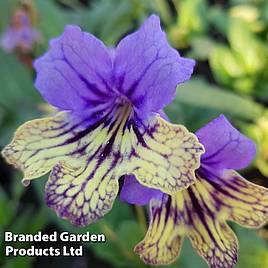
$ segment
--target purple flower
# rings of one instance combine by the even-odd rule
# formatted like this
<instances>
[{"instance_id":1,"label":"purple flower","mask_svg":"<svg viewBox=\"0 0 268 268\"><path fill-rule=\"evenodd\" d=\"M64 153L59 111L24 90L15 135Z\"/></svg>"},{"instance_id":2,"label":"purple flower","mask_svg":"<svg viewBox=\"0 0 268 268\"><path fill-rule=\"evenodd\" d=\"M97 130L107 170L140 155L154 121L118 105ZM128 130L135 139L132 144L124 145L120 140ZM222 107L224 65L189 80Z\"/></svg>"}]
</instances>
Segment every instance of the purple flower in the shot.
<instances>
[{"instance_id":1,"label":"purple flower","mask_svg":"<svg viewBox=\"0 0 268 268\"><path fill-rule=\"evenodd\" d=\"M211 268L233 268L237 260L237 254L238 244L236 236L226 222L228 220L233 221L245 227L256 228L266 223L268 219L268 189L254 184L241 177L235 170L245 168L255 156L255 144L232 126L225 117L221 115L201 129L196 134L204 146L206 151L201 158L201 166L196 172L196 182L187 189L172 195L163 194L159 198L159 192L150 192L151 204L151 217L149 229L143 241L136 246L135 250L146 263L162 265L173 262L178 257L185 235L189 238L193 246L206 261ZM149 189L141 185L132 186L139 183L133 178L127 177L121 193L121 198L125 201L138 204L147 202ZM136 200L131 193L132 188L136 189ZM132 185L128 187L130 180Z\"/></svg>"},{"instance_id":2,"label":"purple flower","mask_svg":"<svg viewBox=\"0 0 268 268\"><path fill-rule=\"evenodd\" d=\"M61 112L53 117L30 121L18 129L12 142L3 151L4 158L24 172L23 184L29 184L30 180L41 176L52 170L46 186L46 201L49 207L53 208L60 217L67 218L75 225L86 225L98 219L110 210L118 192L118 179L125 174L133 174L141 184L172 194L192 184L195 179L194 172L200 165L200 156L203 152L203 148L194 134L188 132L183 126L170 124L160 117L158 112L174 98L176 86L190 78L194 64L193 60L183 58L168 43L157 16L150 16L138 31L125 37L114 49L109 49L99 40L90 34L82 32L78 26L68 26L60 37L51 41L49 51L34 63L37 72L36 87L44 98Z\"/></svg>"},{"instance_id":3,"label":"purple flower","mask_svg":"<svg viewBox=\"0 0 268 268\"><path fill-rule=\"evenodd\" d=\"M40 32L36 29L32 27L30 20L26 12L20 10L15 13L13 18L13 22L6 30L2 36L0 40L0 44L3 49L8 52L10 52L16 49L18 49L22 51L23 52L28 52L32 49L34 44L40 42L41 38L41 36Z\"/></svg>"}]
</instances>

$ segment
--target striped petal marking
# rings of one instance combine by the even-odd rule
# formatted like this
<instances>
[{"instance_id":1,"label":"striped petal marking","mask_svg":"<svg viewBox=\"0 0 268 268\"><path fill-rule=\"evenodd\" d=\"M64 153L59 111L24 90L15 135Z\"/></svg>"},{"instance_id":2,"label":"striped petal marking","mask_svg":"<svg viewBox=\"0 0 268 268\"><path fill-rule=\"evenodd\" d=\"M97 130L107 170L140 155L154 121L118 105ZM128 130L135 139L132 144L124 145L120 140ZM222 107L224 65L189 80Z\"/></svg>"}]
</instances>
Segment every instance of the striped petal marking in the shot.
<instances>
[{"instance_id":1,"label":"striped petal marking","mask_svg":"<svg viewBox=\"0 0 268 268\"><path fill-rule=\"evenodd\" d=\"M237 256L238 244L236 236L226 222L228 220L233 221L245 227L257 228L268 222L268 189L254 184L246 180L233 170L227 170L219 175L211 174L207 171L197 173L197 181L187 189L180 192L172 196L164 195L162 201L157 200L151 201L151 219L149 229L144 239L134 248L144 262L155 265L164 265L174 262L179 255L180 250L183 238L187 235L196 251L201 255L211 268L230 268L234 267L237 261Z\"/></svg>"},{"instance_id":2,"label":"striped petal marking","mask_svg":"<svg viewBox=\"0 0 268 268\"><path fill-rule=\"evenodd\" d=\"M195 179L194 171L200 166L200 156L204 151L203 147L198 141L195 135L188 132L184 126L170 124L158 116L153 117L147 123L134 121L132 114L134 109L128 104L118 104L105 116L89 127L86 122L71 121L68 113L62 112L56 116L27 122L18 129L12 142L1 152L7 161L24 172L23 183L27 185L31 180L41 176L52 170L46 186L46 203L55 210L59 216L69 219L73 224L83 226L95 221L101 217L110 210L118 191L118 179L124 174L134 174L141 184L161 190L166 193L173 194L193 183Z\"/></svg>"}]
</instances>

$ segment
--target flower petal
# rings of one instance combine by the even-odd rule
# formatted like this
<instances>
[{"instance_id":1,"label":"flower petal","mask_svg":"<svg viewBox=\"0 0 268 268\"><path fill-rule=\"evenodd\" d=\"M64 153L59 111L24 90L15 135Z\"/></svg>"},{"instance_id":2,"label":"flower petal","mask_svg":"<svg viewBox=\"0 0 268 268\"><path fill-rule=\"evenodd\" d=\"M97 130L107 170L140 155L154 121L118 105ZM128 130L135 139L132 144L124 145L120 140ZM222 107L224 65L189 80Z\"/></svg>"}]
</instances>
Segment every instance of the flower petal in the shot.
<instances>
[{"instance_id":1,"label":"flower petal","mask_svg":"<svg viewBox=\"0 0 268 268\"><path fill-rule=\"evenodd\" d=\"M240 176L237 172L230 170L225 170L221 175L211 174L202 175L207 177L207 185L211 184L206 188L210 187L212 202L225 213L225 218L236 222L244 227L253 228L258 228L268 222L268 189L250 182Z\"/></svg>"},{"instance_id":2,"label":"flower petal","mask_svg":"<svg viewBox=\"0 0 268 268\"><path fill-rule=\"evenodd\" d=\"M93 159L91 162L87 161L79 168L74 168L66 162L61 162L54 167L46 186L46 202L49 207L56 211L58 216L70 220L73 225L80 226L85 226L96 221L110 211L119 190L118 177L114 176L113 162L107 158L103 163L99 165L97 159Z\"/></svg>"},{"instance_id":3,"label":"flower petal","mask_svg":"<svg viewBox=\"0 0 268 268\"><path fill-rule=\"evenodd\" d=\"M237 260L237 240L232 230L228 227L224 221L220 222L215 213L214 215L203 198L207 197L206 193L199 193L195 187L196 183L187 189L180 192L173 196L163 195L162 201L155 201L151 203L151 218L150 225L144 240L137 245L135 249L142 259L150 264L159 265L174 262L179 253L181 246L181 242L187 234L193 246L198 252L207 262L211 268L233 268Z\"/></svg>"},{"instance_id":4,"label":"flower petal","mask_svg":"<svg viewBox=\"0 0 268 268\"><path fill-rule=\"evenodd\" d=\"M169 45L165 33L161 30L159 17L153 15L147 19L139 30L123 39L118 45L116 49L115 62L115 70L116 88L131 101L140 117L143 118L151 112L156 112L171 102L174 97L177 84L182 83L190 78L193 71L194 61L180 56L178 52Z\"/></svg>"},{"instance_id":5,"label":"flower petal","mask_svg":"<svg viewBox=\"0 0 268 268\"><path fill-rule=\"evenodd\" d=\"M114 152L110 149L114 149L115 158L122 159L122 155L116 153L120 148L119 144L113 145L117 136L116 142L120 143L122 136L122 128L126 121L130 112L129 107L123 107L120 105L110 110L110 114L90 126L85 120L76 121L71 119L69 113L62 112L55 116L42 119L33 120L26 123L19 128L16 132L12 142L3 149L2 153L9 163L20 169L24 172L24 181L31 180L45 174L53 168L60 161L65 160L71 161L71 167L81 166L81 162L89 157L101 158L100 162Z\"/></svg>"},{"instance_id":6,"label":"flower petal","mask_svg":"<svg viewBox=\"0 0 268 268\"><path fill-rule=\"evenodd\" d=\"M35 61L34 66L37 72L36 86L44 98L51 104L62 110L67 110L75 113L80 116L89 117L97 113L101 113L109 107L114 100L113 96L114 94L109 84L112 77L112 60L108 50L103 43L92 35L81 31L80 27L74 26L67 26L63 34L58 38L51 41L50 48L46 54Z\"/></svg>"},{"instance_id":7,"label":"flower petal","mask_svg":"<svg viewBox=\"0 0 268 268\"><path fill-rule=\"evenodd\" d=\"M233 268L237 261L237 252L238 244L237 239L232 230L226 225L225 220L221 215L225 212L219 207L216 207L211 200L208 190L203 183L198 180L193 186L182 192L184 198L182 198L177 195L178 209L179 207L178 213L180 213L184 219L185 225L188 229L187 233L193 246L197 251L206 261L211 268ZM180 206L183 199L183 206Z\"/></svg>"},{"instance_id":8,"label":"flower petal","mask_svg":"<svg viewBox=\"0 0 268 268\"><path fill-rule=\"evenodd\" d=\"M153 265L166 265L174 262L179 255L183 240L183 236L179 233L184 231L179 229L177 223L178 219L177 218L176 209L175 199L174 199L167 195L163 195L162 201L151 201L151 219L150 223L149 228L143 241L142 241L134 248L135 252L139 254L141 259L146 263Z\"/></svg>"},{"instance_id":9,"label":"flower petal","mask_svg":"<svg viewBox=\"0 0 268 268\"><path fill-rule=\"evenodd\" d=\"M196 134L203 145L204 145L206 152L201 159L203 164L205 164L216 169L241 169L249 165L249 164L253 159L255 155L256 151L256 147L253 141L246 137L233 127L225 117L221 115L205 126L199 130L198 130Z\"/></svg>"},{"instance_id":10,"label":"flower petal","mask_svg":"<svg viewBox=\"0 0 268 268\"><path fill-rule=\"evenodd\" d=\"M121 175L117 173L117 166L123 165L124 156L121 145L122 136L122 130L131 110L129 107L123 107L119 106L106 117L95 124L87 127L80 122L71 123L70 119L66 113L61 113L55 117L32 121L27 123L18 129L11 144L6 147L3 151L4 157L12 164L18 167L24 171L24 183L42 175L53 169L46 187L46 197L47 203L51 208L55 209L59 216L69 219L73 224L81 226L94 222L110 210L118 191L118 180Z\"/></svg>"},{"instance_id":11,"label":"flower petal","mask_svg":"<svg viewBox=\"0 0 268 268\"><path fill-rule=\"evenodd\" d=\"M165 193L173 194L189 186L196 180L195 175L195 170L200 166L199 157L204 151L202 146L194 135L187 130L184 126L172 124L167 122L159 116L154 117L146 125L136 126L132 123L130 126L128 131L125 131L125 135L131 137L132 143L131 152L126 165L122 167L121 174L134 174L136 178L141 184L150 188L158 189Z\"/></svg>"},{"instance_id":12,"label":"flower petal","mask_svg":"<svg viewBox=\"0 0 268 268\"><path fill-rule=\"evenodd\" d=\"M207 262L211 268L233 268L237 261L237 253L238 243L236 237L233 232L226 223L227 220L232 220L246 227L259 227L268 221L268 189L249 182L240 176L235 171L229 170L216 174L209 170L202 168L197 171L197 179L195 183L185 190L181 191L170 197L163 195L162 201L154 201L151 208L152 214L149 229L144 239L137 247L136 251L140 254L142 259L153 264L163 264L162 258L157 258L157 252L162 252L168 247L171 252L177 248L170 248L170 245L165 241L158 243L152 240L168 231L169 225L160 226L160 219L163 218L167 220L172 217L174 223L172 229L175 233L169 236L179 235L183 238L186 234L190 239L193 246L198 252ZM175 259L170 259L171 263Z\"/></svg>"},{"instance_id":13,"label":"flower petal","mask_svg":"<svg viewBox=\"0 0 268 268\"><path fill-rule=\"evenodd\" d=\"M146 205L152 199L160 199L162 196L162 192L158 190L146 187L140 184L133 175L126 175L124 178L124 183L122 189L120 193L120 199L131 204L142 205Z\"/></svg>"},{"instance_id":14,"label":"flower petal","mask_svg":"<svg viewBox=\"0 0 268 268\"><path fill-rule=\"evenodd\" d=\"M66 158L70 155L77 156L81 156L79 151L83 146L78 144L79 141L71 143L65 142L74 138L76 132L81 131L79 126L68 121L66 113L61 113L53 117L38 119L27 122L18 128L11 143L4 148L2 154L7 161L24 172L24 177L23 181L25 182L41 176L49 172L56 163L62 159Z\"/></svg>"},{"instance_id":15,"label":"flower petal","mask_svg":"<svg viewBox=\"0 0 268 268\"><path fill-rule=\"evenodd\" d=\"M123 163L116 167L120 176L127 174L134 174L140 183L150 188L160 189L164 192L170 193L174 193L189 185L195 181L195 171L200 165L200 156L203 152L203 148L194 135L188 132L183 126L170 124L159 117L154 118L146 125L141 125L137 126L133 119L127 119L131 110L127 107L123 107L119 106L111 111L107 116L96 123L87 127L82 121L76 122L70 120L69 116L65 113L61 113L57 116L43 119L34 120L24 124L18 129L12 142L1 152L7 161L24 172L24 180L30 180L41 176L51 170L60 160L71 159L78 162L83 158L92 156L94 152L93 148L98 149L99 155L103 158L118 158L122 159ZM73 163L74 166L79 165Z\"/></svg>"},{"instance_id":16,"label":"flower petal","mask_svg":"<svg viewBox=\"0 0 268 268\"><path fill-rule=\"evenodd\" d=\"M225 223L219 223L218 221L214 221L211 219L208 221L200 222L202 221L195 222L195 224L191 230L188 235L193 246L197 251L204 259L208 264L210 268L230 268L234 267L237 261L237 256L238 242L236 237L234 233L229 226Z\"/></svg>"},{"instance_id":17,"label":"flower petal","mask_svg":"<svg viewBox=\"0 0 268 268\"><path fill-rule=\"evenodd\" d=\"M171 193L176 192L192 183L195 179L194 170L200 166L200 155L203 151L203 148L194 135L188 132L184 127L166 122L160 117L156 117L146 124L138 123L131 117L132 111L131 106L118 104L104 117L91 126L82 121L71 121L68 113L61 113L54 117L31 121L25 124L18 129L12 142L3 151L3 156L12 164L21 169L24 173L23 181L25 184L53 169L47 188L47 204L52 207L61 215L69 218L74 223L84 225L91 222L105 214L111 207L118 190L118 179L122 176L128 174L134 174L143 185ZM88 214L83 214L74 204L82 205L81 199L89 203ZM77 196L70 200L65 193L76 184ZM100 203L104 206L98 205L97 211L95 206Z\"/></svg>"}]
</instances>

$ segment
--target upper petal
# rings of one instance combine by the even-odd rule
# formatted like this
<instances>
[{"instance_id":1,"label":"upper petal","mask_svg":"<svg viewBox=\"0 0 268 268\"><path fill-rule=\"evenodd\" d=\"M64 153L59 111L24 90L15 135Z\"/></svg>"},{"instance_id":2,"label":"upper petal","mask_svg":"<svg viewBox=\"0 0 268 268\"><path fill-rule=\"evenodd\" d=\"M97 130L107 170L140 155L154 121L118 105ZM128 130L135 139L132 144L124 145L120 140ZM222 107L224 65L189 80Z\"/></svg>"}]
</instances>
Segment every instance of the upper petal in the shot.
<instances>
[{"instance_id":1,"label":"upper petal","mask_svg":"<svg viewBox=\"0 0 268 268\"><path fill-rule=\"evenodd\" d=\"M162 197L162 192L158 190L146 187L140 184L136 179L134 175L126 175L124 179L124 183L120 194L120 199L131 204L144 205L146 205L152 199L158 199Z\"/></svg>"},{"instance_id":2,"label":"upper petal","mask_svg":"<svg viewBox=\"0 0 268 268\"><path fill-rule=\"evenodd\" d=\"M112 61L108 50L103 43L92 35L81 31L80 27L74 26L67 26L60 37L51 41L48 52L35 61L34 67L35 67L37 74L35 85L43 97L51 104L62 110L69 110L82 115L87 111L86 116L97 112L102 113L111 100L112 91L110 86L112 69Z\"/></svg>"},{"instance_id":3,"label":"upper petal","mask_svg":"<svg viewBox=\"0 0 268 268\"><path fill-rule=\"evenodd\" d=\"M156 112L171 102L175 94L176 85L189 79L192 73L194 65L194 61L189 59L182 58L177 51L170 46L165 35L160 26L160 22L159 17L153 15L147 19L139 30L123 39L118 45L116 49L115 62L115 69L114 73L116 81L116 88L132 102L140 116L144 116L150 112Z\"/></svg>"},{"instance_id":4,"label":"upper petal","mask_svg":"<svg viewBox=\"0 0 268 268\"><path fill-rule=\"evenodd\" d=\"M202 128L198 130L196 134L200 141L204 145L206 153L202 155L201 160L202 164L205 164L217 169L241 169L249 165L249 164L255 156L256 151L256 147L253 141L248 138L242 134L230 124L230 122L226 119L224 115L220 115L220 116L212 121Z\"/></svg>"}]
</instances>

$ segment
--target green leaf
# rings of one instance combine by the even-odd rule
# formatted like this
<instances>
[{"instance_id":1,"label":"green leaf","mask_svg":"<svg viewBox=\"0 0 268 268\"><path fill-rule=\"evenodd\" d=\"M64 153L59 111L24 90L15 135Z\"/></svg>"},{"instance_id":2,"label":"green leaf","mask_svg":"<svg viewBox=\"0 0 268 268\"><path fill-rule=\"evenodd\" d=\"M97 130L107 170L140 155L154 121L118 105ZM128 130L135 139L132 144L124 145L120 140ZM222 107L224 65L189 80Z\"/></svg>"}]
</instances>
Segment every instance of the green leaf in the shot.
<instances>
[{"instance_id":1,"label":"green leaf","mask_svg":"<svg viewBox=\"0 0 268 268\"><path fill-rule=\"evenodd\" d=\"M208 9L207 2L206 0L193 0L191 1L181 1L180 5L179 6L180 13L178 15L178 25L190 34L203 33L207 31L208 26L207 13Z\"/></svg>"},{"instance_id":2,"label":"green leaf","mask_svg":"<svg viewBox=\"0 0 268 268\"><path fill-rule=\"evenodd\" d=\"M3 1L4 0L0 1L0 30L4 31L3 30L10 24L10 17L12 13L12 12L16 6L17 5L19 4L19 0L15 0Z\"/></svg>"},{"instance_id":3,"label":"green leaf","mask_svg":"<svg viewBox=\"0 0 268 268\"><path fill-rule=\"evenodd\" d=\"M148 10L152 10L156 9L155 4L148 0L144 1L134 0L129 1L119 0L110 1L102 0L98 1L96 0L92 1L90 9L85 9L80 12L81 20L81 24L85 30L92 33L104 41L105 44L109 46L115 46L122 37L132 30L134 25L133 22L137 20L140 24L148 14Z\"/></svg>"},{"instance_id":4,"label":"green leaf","mask_svg":"<svg viewBox=\"0 0 268 268\"><path fill-rule=\"evenodd\" d=\"M82 23L85 28L85 30L95 34L108 45L115 45L119 39L121 37L127 33L132 27L132 21L134 12L136 12L136 8L133 1L124 1L120 0L116 1L108 1L103 0L99 1L94 1L91 9L85 12L82 19Z\"/></svg>"},{"instance_id":5,"label":"green leaf","mask_svg":"<svg viewBox=\"0 0 268 268\"><path fill-rule=\"evenodd\" d=\"M187 56L192 58L200 60L204 60L208 59L209 55L210 55L212 50L214 46L214 42L211 38L204 36L200 36L196 37L193 37L191 41L191 45L192 49L190 53Z\"/></svg>"},{"instance_id":6,"label":"green leaf","mask_svg":"<svg viewBox=\"0 0 268 268\"><path fill-rule=\"evenodd\" d=\"M231 47L240 57L242 61L242 65L244 65L248 74L254 74L261 71L265 67L267 63L268 51L264 46L257 38L255 34L251 32L246 23L239 19L232 19L230 25L228 29L228 34L227 36L230 43Z\"/></svg>"},{"instance_id":7,"label":"green leaf","mask_svg":"<svg viewBox=\"0 0 268 268\"><path fill-rule=\"evenodd\" d=\"M47 216L45 210L41 209L40 211L35 212L35 210L30 206L28 206L27 209L23 210L21 214L20 212L19 215L17 215L16 219L10 227L9 225L9 230L10 230L15 233L33 233L33 234L43 229L46 225L48 221ZM28 220L31 219L30 221Z\"/></svg>"},{"instance_id":8,"label":"green leaf","mask_svg":"<svg viewBox=\"0 0 268 268\"><path fill-rule=\"evenodd\" d=\"M6 53L0 49L0 55L1 61L5 63L0 65L1 89L0 105L6 109L11 110L21 105L28 105L33 102L40 100L39 95L34 87L30 71L26 69L24 65L22 65L14 55Z\"/></svg>"},{"instance_id":9,"label":"green leaf","mask_svg":"<svg viewBox=\"0 0 268 268\"><path fill-rule=\"evenodd\" d=\"M0 129L1 129L4 119L5 114L6 114L5 110L1 107L0 108Z\"/></svg>"},{"instance_id":10,"label":"green leaf","mask_svg":"<svg viewBox=\"0 0 268 268\"><path fill-rule=\"evenodd\" d=\"M0 229L2 229L9 224L16 212L16 207L13 206L11 201L8 197L6 192L4 190L0 184Z\"/></svg>"},{"instance_id":11,"label":"green leaf","mask_svg":"<svg viewBox=\"0 0 268 268\"><path fill-rule=\"evenodd\" d=\"M19 99L17 100L18 104L16 106L12 105L9 105L9 107L6 107L0 130L0 146L3 147L7 144L9 143L13 136L16 129L22 124L29 120L34 119L40 117L40 111L38 111L37 103L33 102L29 103L30 104L23 103L23 99ZM16 109L13 108L16 107Z\"/></svg>"},{"instance_id":12,"label":"green leaf","mask_svg":"<svg viewBox=\"0 0 268 268\"><path fill-rule=\"evenodd\" d=\"M63 32L64 27L67 23L66 13L61 10L59 6L54 2L56 1L48 0L45 1L41 0L36 0L36 5L40 18L40 28L45 38L45 44L50 39L59 35Z\"/></svg>"},{"instance_id":13,"label":"green leaf","mask_svg":"<svg viewBox=\"0 0 268 268\"><path fill-rule=\"evenodd\" d=\"M152 3L156 6L155 7L161 18L161 20L164 24L168 25L170 24L172 20L172 16L171 11L169 5L169 3L165 0L156 0Z\"/></svg>"},{"instance_id":14,"label":"green leaf","mask_svg":"<svg viewBox=\"0 0 268 268\"><path fill-rule=\"evenodd\" d=\"M118 229L118 237L122 242L122 244L125 248L127 250L130 252L132 252L134 247L137 243L143 239L144 235L143 231L142 230L142 226L139 225L136 221L132 221L128 220L129 221L122 221Z\"/></svg>"},{"instance_id":15,"label":"green leaf","mask_svg":"<svg viewBox=\"0 0 268 268\"><path fill-rule=\"evenodd\" d=\"M210 7L208 15L209 19L209 21L215 28L218 31L225 36L228 30L229 24L229 18L227 13L225 9L218 5L216 5Z\"/></svg>"},{"instance_id":16,"label":"green leaf","mask_svg":"<svg viewBox=\"0 0 268 268\"><path fill-rule=\"evenodd\" d=\"M222 113L229 115L238 119L250 120L254 120L260 116L263 111L263 107L259 104L248 98L242 97L231 92L222 89L216 86L207 83L199 79L194 79L178 87L175 101L167 107L167 113L173 115L183 113L180 105L187 105L197 109L208 109L217 112L217 114Z\"/></svg>"},{"instance_id":17,"label":"green leaf","mask_svg":"<svg viewBox=\"0 0 268 268\"><path fill-rule=\"evenodd\" d=\"M261 117L255 122L251 124L246 124L242 125L243 130L245 133L247 135L253 139L257 145L258 150L257 151L257 155L254 162L255 165L264 176L268 177L268 109L266 109L265 112L262 117Z\"/></svg>"},{"instance_id":18,"label":"green leaf","mask_svg":"<svg viewBox=\"0 0 268 268\"><path fill-rule=\"evenodd\" d=\"M34 87L33 79L32 75L32 71L28 69L12 54L8 54L0 49L0 59L6 64L0 64L1 89L0 108L0 117L1 121L0 136L0 146L4 146L9 141L18 125L30 119L34 118L34 115L38 114L37 111L37 105L42 101L38 92Z\"/></svg>"},{"instance_id":19,"label":"green leaf","mask_svg":"<svg viewBox=\"0 0 268 268\"><path fill-rule=\"evenodd\" d=\"M6 262L2 267L5 268L12 268L16 267L23 268L27 268L32 267L32 262L33 262L35 258L33 257L29 257L26 256L22 257L8 257L7 261Z\"/></svg>"},{"instance_id":20,"label":"green leaf","mask_svg":"<svg viewBox=\"0 0 268 268\"><path fill-rule=\"evenodd\" d=\"M94 246L93 250L99 257L103 258L111 263L116 267L133 268L143 267L147 267L139 258L133 251L134 247L138 242L142 240L144 235L141 225L140 227L136 221L121 221L116 230L115 236L111 240L111 237L104 245L100 245Z\"/></svg>"},{"instance_id":21,"label":"green leaf","mask_svg":"<svg viewBox=\"0 0 268 268\"><path fill-rule=\"evenodd\" d=\"M239 250L239 257L238 262L236 266L238 268L253 268L268 267L268 245L266 241L264 239L257 235L255 230L242 229L244 228L237 226L235 226L235 228L238 238L240 247Z\"/></svg>"},{"instance_id":22,"label":"green leaf","mask_svg":"<svg viewBox=\"0 0 268 268\"><path fill-rule=\"evenodd\" d=\"M176 11L178 12L177 17L177 23L168 27L168 36L172 43L175 47L180 48L188 47L190 42L193 37L200 36L208 31L208 22L207 15L208 9L207 0L178 1L174 0L173 2L176 7Z\"/></svg>"},{"instance_id":23,"label":"green leaf","mask_svg":"<svg viewBox=\"0 0 268 268\"><path fill-rule=\"evenodd\" d=\"M177 267L186 268L191 268L195 267L202 268L207 268L207 265L205 261L197 254L196 250L192 247L190 242L189 239L185 239L182 250L180 259L178 261L179 266Z\"/></svg>"},{"instance_id":24,"label":"green leaf","mask_svg":"<svg viewBox=\"0 0 268 268\"><path fill-rule=\"evenodd\" d=\"M235 53L226 46L219 44L215 44L211 51L211 52L209 56L209 62L210 66L215 78L219 83L227 86L231 86L232 84L233 79L231 78L240 77L244 75L245 75L245 69L244 69L240 59L237 57Z\"/></svg>"},{"instance_id":25,"label":"green leaf","mask_svg":"<svg viewBox=\"0 0 268 268\"><path fill-rule=\"evenodd\" d=\"M36 212L29 206L17 213L15 220L5 229L11 231L14 233L30 233L34 234L43 229L46 225L48 221L47 220L47 214L46 216L45 210L40 210ZM30 246L30 242L25 243L15 242L10 242L9 245L13 245L14 247L21 248L21 247L26 248ZM3 250L5 245L3 241L3 234L1 231L0 244L1 250L0 255L1 259L5 259ZM12 263L13 263L12 258L10 258L6 257L7 263L7 264ZM15 267L13 266L6 266L9 267ZM16 263L16 261L13 262ZM16 259L18 258L13 258Z\"/></svg>"},{"instance_id":26,"label":"green leaf","mask_svg":"<svg viewBox=\"0 0 268 268\"><path fill-rule=\"evenodd\" d=\"M171 121L172 122L178 124L182 124L186 126L189 130L194 131L195 131L202 127L210 121L215 118L219 115L219 112L215 111L215 110L204 107L192 106L194 105L188 104L180 103L175 100L172 104L165 109L165 111Z\"/></svg>"},{"instance_id":27,"label":"green leaf","mask_svg":"<svg viewBox=\"0 0 268 268\"><path fill-rule=\"evenodd\" d=\"M227 47L220 44L215 44L215 45L212 49L211 53L209 56L209 62L210 68L215 78L215 80L221 84L226 85L230 85L232 80L231 80L230 76L223 63L223 61L222 61L227 54L230 54L230 50ZM234 65L237 66L237 64Z\"/></svg>"},{"instance_id":28,"label":"green leaf","mask_svg":"<svg viewBox=\"0 0 268 268\"><path fill-rule=\"evenodd\" d=\"M268 2L266 1L264 1L263 5L260 12L261 12L261 14L265 24L267 25L268 23Z\"/></svg>"}]
</instances>

